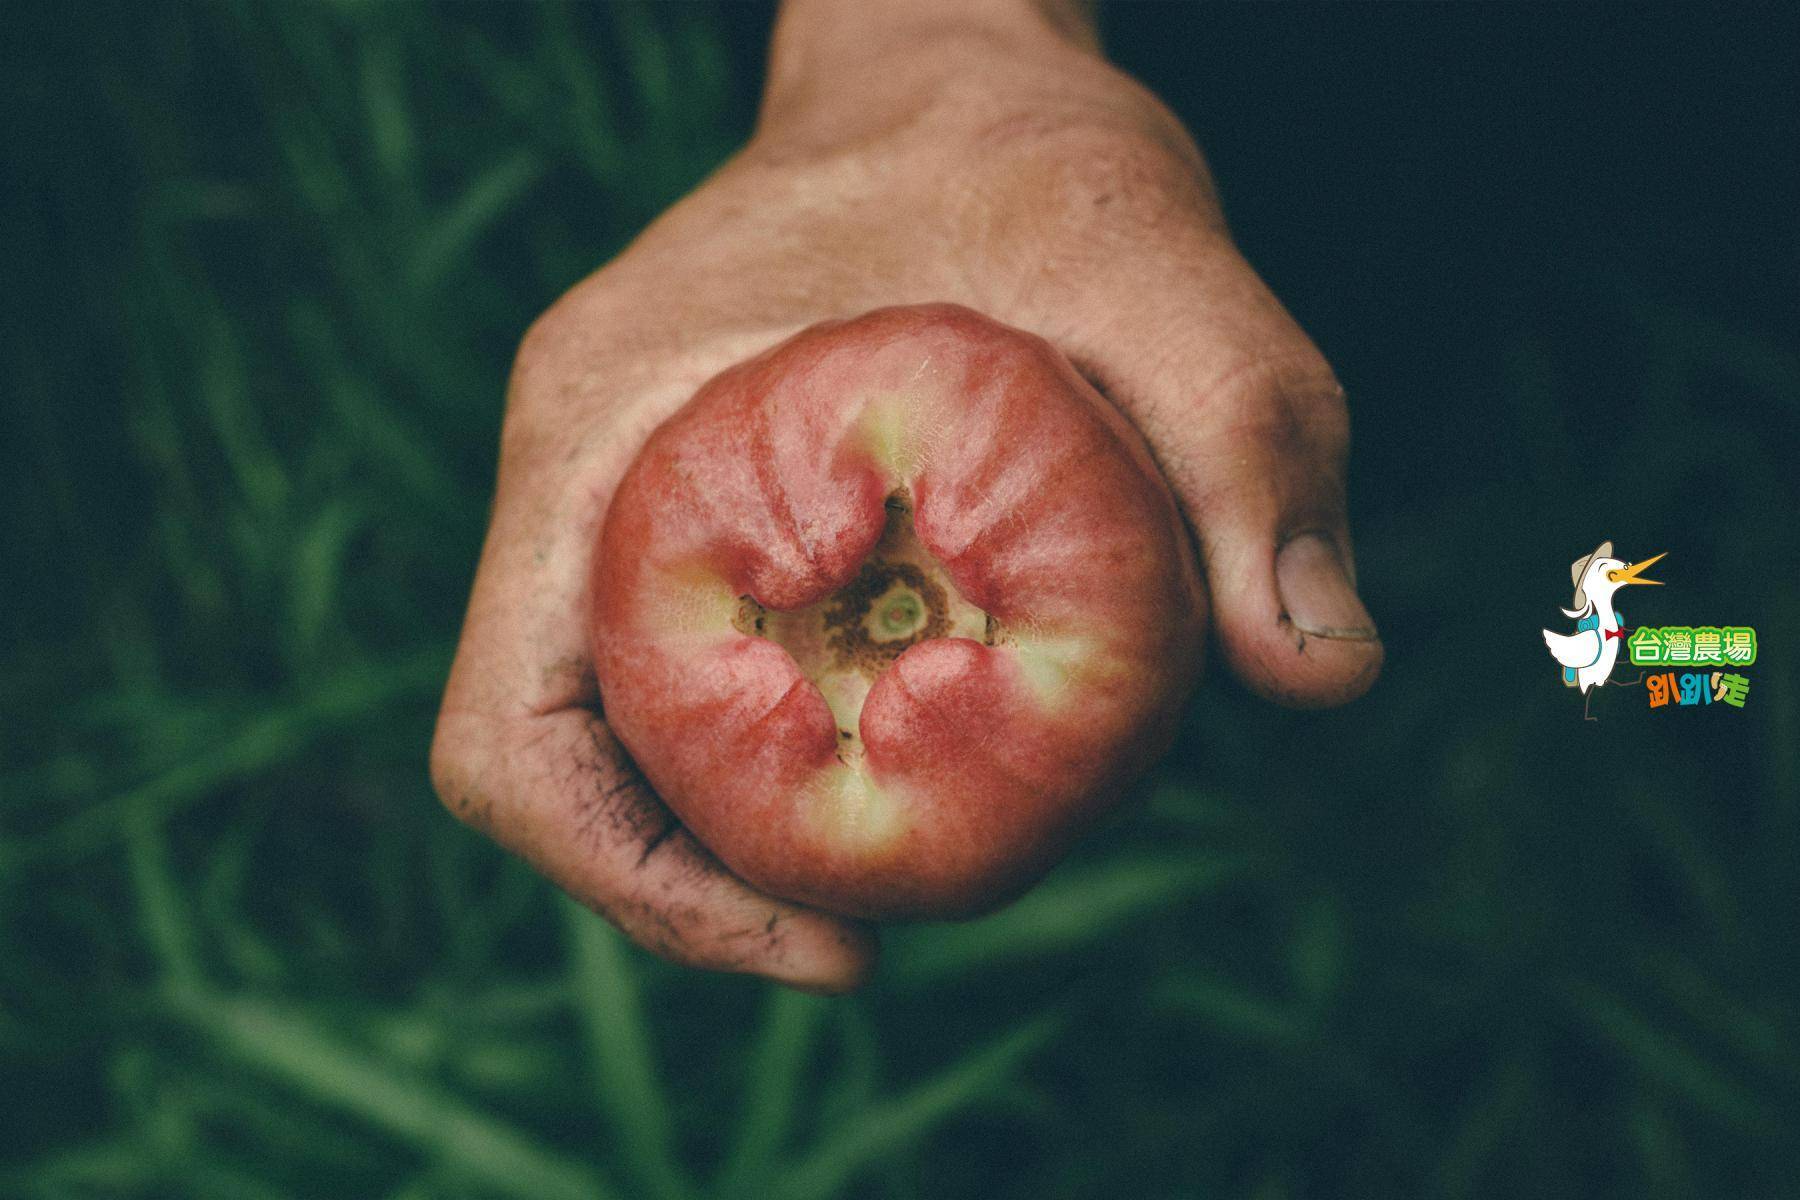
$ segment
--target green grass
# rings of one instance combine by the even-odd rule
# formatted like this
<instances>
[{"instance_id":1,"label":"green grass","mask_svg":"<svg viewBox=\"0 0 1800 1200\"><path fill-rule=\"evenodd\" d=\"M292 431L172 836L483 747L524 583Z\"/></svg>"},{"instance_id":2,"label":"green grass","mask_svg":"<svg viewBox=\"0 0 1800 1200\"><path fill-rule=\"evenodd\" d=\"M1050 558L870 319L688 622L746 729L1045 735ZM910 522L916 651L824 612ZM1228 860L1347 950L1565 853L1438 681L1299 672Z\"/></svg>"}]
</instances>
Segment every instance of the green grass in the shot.
<instances>
[{"instance_id":1,"label":"green grass","mask_svg":"<svg viewBox=\"0 0 1800 1200\"><path fill-rule=\"evenodd\" d=\"M648 957L437 808L423 770L432 717L483 528L507 360L528 319L706 173L747 131L757 54L727 37L746 17L699 7L325 4L28 12L37 57L11 78L9 253L29 287L8 297L8 592L0 698L0 1195L34 1197L828 1197L1779 1196L1800 1176L1800 923L1794 562L1800 355L1683 297L1603 280L1578 348L1520 325L1487 334L1488 396L1437 414L1455 436L1510 446L1512 474L1423 468L1404 497L1357 493L1361 575L1390 637L1390 674L1369 700L1340 714L1281 713L1212 678L1141 812L1111 824L1018 906L973 924L893 930L882 975L862 996L830 1001L675 969ZM1755 622L1766 641L1744 712L1650 715L1632 695L1603 696L1604 725L1583 728L1533 643L1554 612L1560 564L1604 534L1637 551L1671 550L1667 617ZM1602 375L1638 398L1594 469L1592 435L1567 420ZM1364 461L1392 462L1412 415L1376 404L1357 412ZM1488 578L1446 590L1443 566L1481 554ZM1599 514L1567 511L1579 490L1630 499Z\"/></svg>"}]
</instances>

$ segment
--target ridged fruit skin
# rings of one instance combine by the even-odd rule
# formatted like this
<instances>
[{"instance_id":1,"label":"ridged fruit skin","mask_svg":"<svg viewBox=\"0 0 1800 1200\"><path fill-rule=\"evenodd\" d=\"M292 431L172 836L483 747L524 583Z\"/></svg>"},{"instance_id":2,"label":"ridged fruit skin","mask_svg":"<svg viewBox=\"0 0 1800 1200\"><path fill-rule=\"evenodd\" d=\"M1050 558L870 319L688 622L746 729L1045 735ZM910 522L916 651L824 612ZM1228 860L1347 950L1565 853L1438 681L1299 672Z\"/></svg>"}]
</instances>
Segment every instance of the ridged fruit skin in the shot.
<instances>
[{"instance_id":1,"label":"ridged fruit skin","mask_svg":"<svg viewBox=\"0 0 1800 1200\"><path fill-rule=\"evenodd\" d=\"M1201 656L1203 603L1189 539L1165 484L1137 432L1048 342L955 305L891 307L813 327L714 378L650 436L611 501L594 558L590 630L605 717L651 785L701 842L742 878L773 894L842 914L877 919L973 915L1004 902L1034 882L1167 746ZM918 640L874 675L858 721L837 716L782 643L758 634L749 614L809 609L854 582L895 514L909 512L918 541L956 592L990 619L981 635Z\"/></svg>"}]
</instances>

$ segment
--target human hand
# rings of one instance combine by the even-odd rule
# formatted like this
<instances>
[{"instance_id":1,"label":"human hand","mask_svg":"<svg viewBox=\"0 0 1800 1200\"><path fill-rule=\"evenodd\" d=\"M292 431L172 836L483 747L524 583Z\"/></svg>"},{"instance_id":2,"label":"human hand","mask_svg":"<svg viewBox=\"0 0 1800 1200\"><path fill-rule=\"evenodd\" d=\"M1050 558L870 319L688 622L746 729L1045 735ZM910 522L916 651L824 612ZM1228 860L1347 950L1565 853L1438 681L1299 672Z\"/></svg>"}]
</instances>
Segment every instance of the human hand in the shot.
<instances>
[{"instance_id":1,"label":"human hand","mask_svg":"<svg viewBox=\"0 0 1800 1200\"><path fill-rule=\"evenodd\" d=\"M611 493L650 431L714 374L813 323L887 305L951 300L1043 336L1061 348L1143 431L1197 538L1225 661L1254 690L1286 704L1333 705L1362 693L1380 668L1382 648L1354 590L1342 482L1348 430L1342 393L1321 356L1230 244L1202 159L1179 123L1148 92L1100 60L1080 15L1049 0L921 0L889 6L791 0L778 23L762 117L752 143L616 258L557 302L524 337L509 390L494 511L432 750L432 776L443 801L647 947L676 961L830 991L857 986L876 953L868 928L758 893L723 869L652 794L608 730L586 646L584 593L590 556Z\"/></svg>"}]
</instances>

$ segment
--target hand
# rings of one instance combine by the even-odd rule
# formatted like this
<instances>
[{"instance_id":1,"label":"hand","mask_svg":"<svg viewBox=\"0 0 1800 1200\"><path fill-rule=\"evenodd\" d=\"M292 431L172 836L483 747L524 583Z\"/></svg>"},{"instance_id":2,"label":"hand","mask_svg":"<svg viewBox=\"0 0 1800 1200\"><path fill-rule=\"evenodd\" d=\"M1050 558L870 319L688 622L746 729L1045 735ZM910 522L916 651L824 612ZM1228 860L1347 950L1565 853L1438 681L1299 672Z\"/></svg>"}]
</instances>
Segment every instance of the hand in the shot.
<instances>
[{"instance_id":1,"label":"hand","mask_svg":"<svg viewBox=\"0 0 1800 1200\"><path fill-rule=\"evenodd\" d=\"M586 650L584 578L608 497L648 433L713 374L816 321L890 304L954 300L1054 342L1141 428L1178 497L1201 550L1219 642L1228 664L1250 687L1285 704L1337 704L1363 692L1380 667L1382 648L1354 589L1342 483L1348 431L1342 393L1325 362L1231 245L1200 155L1175 118L1142 88L1101 61L1079 16L1046 0L916 0L892 5L793 0L778 21L765 106L752 143L696 191L664 214L625 253L560 299L524 337L510 386L494 512L432 750L433 781L449 809L512 849L652 951L691 965L759 974L818 991L856 987L876 953L871 930L757 893L718 865L651 793L607 728Z\"/></svg>"}]
</instances>

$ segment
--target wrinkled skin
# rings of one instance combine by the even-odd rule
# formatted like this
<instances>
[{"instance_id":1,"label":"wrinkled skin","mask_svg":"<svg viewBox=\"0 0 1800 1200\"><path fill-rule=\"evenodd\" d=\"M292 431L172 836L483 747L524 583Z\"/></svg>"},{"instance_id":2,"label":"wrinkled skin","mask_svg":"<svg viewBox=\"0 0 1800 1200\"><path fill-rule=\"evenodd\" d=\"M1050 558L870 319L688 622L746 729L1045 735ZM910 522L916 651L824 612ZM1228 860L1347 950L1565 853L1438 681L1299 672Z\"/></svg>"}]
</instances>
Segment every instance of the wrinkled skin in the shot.
<instances>
[{"instance_id":1,"label":"wrinkled skin","mask_svg":"<svg viewBox=\"0 0 1800 1200\"><path fill-rule=\"evenodd\" d=\"M884 309L847 322L827 322L716 378L650 438L611 503L593 573L595 661L607 719L664 801L739 876L774 895L865 918L970 915L1018 893L1164 748L1199 661L1199 586L1181 519L1138 434L1047 343L951 305Z\"/></svg>"},{"instance_id":2,"label":"wrinkled skin","mask_svg":"<svg viewBox=\"0 0 1800 1200\"><path fill-rule=\"evenodd\" d=\"M432 748L432 778L447 808L516 852L649 949L696 967L751 972L817 991L854 988L869 974L876 950L868 927L759 892L719 866L648 788L608 727L587 641L588 563L613 491L650 432L715 375L815 323L901 303L956 302L1052 342L1143 434L1197 543L1219 657L1251 689L1284 704L1328 706L1362 693L1380 669L1381 645L1355 593L1342 485L1348 426L1342 393L1323 359L1230 243L1200 156L1178 122L1151 95L1097 57L1091 33L1067 13L1048 19L1007 0L837 6L790 0L778 24L764 109L752 142L620 255L557 302L524 337L510 383L493 514Z\"/></svg>"}]
</instances>

